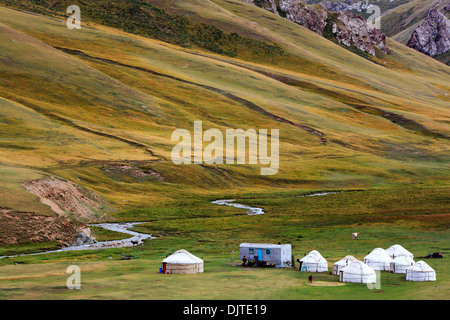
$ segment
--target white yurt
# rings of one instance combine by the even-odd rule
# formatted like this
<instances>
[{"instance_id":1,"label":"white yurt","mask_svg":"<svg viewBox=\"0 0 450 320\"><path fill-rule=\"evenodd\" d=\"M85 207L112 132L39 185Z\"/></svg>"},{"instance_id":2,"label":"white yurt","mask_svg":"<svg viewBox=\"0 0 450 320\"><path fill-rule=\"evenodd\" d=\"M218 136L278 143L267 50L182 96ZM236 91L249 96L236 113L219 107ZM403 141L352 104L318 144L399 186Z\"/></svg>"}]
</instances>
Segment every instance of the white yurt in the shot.
<instances>
[{"instance_id":1,"label":"white yurt","mask_svg":"<svg viewBox=\"0 0 450 320\"><path fill-rule=\"evenodd\" d=\"M414 257L414 255L403 247L401 245L395 244L385 250L388 255L393 259L399 256L407 256L411 258L412 260Z\"/></svg>"},{"instance_id":2,"label":"white yurt","mask_svg":"<svg viewBox=\"0 0 450 320\"><path fill-rule=\"evenodd\" d=\"M358 260L354 257L350 255L349 255L338 261L333 265L332 274L335 275L339 275L340 270L348 266L353 262Z\"/></svg>"},{"instance_id":3,"label":"white yurt","mask_svg":"<svg viewBox=\"0 0 450 320\"><path fill-rule=\"evenodd\" d=\"M349 266L341 269L339 273L339 282L358 283L376 283L376 275L375 270L371 267L360 261L357 260L352 262Z\"/></svg>"},{"instance_id":4,"label":"white yurt","mask_svg":"<svg viewBox=\"0 0 450 320\"><path fill-rule=\"evenodd\" d=\"M324 272L328 271L328 263L318 251L314 250L298 261L300 262L299 271L314 272Z\"/></svg>"},{"instance_id":5,"label":"white yurt","mask_svg":"<svg viewBox=\"0 0 450 320\"><path fill-rule=\"evenodd\" d=\"M390 269L390 265L392 261L392 258L388 255L384 249L380 248L376 248L364 258L363 262L369 266L370 266L375 270L379 270L383 271L384 270L389 271Z\"/></svg>"},{"instance_id":6,"label":"white yurt","mask_svg":"<svg viewBox=\"0 0 450 320\"><path fill-rule=\"evenodd\" d=\"M418 261L412 266L406 269L406 280L411 281L436 281L436 273L434 269L429 266L426 262L422 261Z\"/></svg>"},{"instance_id":7,"label":"white yurt","mask_svg":"<svg viewBox=\"0 0 450 320\"><path fill-rule=\"evenodd\" d=\"M166 258L162 262L162 273L173 274L186 274L203 273L203 260L199 258L185 250L179 250L174 253Z\"/></svg>"},{"instance_id":8,"label":"white yurt","mask_svg":"<svg viewBox=\"0 0 450 320\"><path fill-rule=\"evenodd\" d=\"M390 272L395 273L406 273L406 269L414 265L415 263L413 259L409 256L405 256L401 255L393 259L390 266Z\"/></svg>"}]
</instances>

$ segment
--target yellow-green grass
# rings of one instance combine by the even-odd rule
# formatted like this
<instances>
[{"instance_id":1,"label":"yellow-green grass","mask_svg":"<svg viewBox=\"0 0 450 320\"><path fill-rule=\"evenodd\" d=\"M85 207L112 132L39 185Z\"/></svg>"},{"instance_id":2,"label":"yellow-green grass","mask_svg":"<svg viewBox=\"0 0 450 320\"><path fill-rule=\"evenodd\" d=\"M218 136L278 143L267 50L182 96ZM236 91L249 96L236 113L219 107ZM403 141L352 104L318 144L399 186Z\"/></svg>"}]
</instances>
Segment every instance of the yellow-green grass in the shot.
<instances>
[{"instance_id":1,"label":"yellow-green grass","mask_svg":"<svg viewBox=\"0 0 450 320\"><path fill-rule=\"evenodd\" d=\"M143 208L151 222L136 229L145 232L150 232L159 237L138 247L76 252L57 253L2 259L0 263L0 286L3 299L218 299L222 300L247 299L358 299L407 300L446 299L449 289L448 234L448 221L443 200L447 195L440 189L427 189L413 188L409 190L392 190L352 191L323 196L319 202L316 197L294 197L302 193L248 194L249 199L238 199L248 204L262 203L267 214L259 216L247 216L241 209L219 206L192 200L182 205L157 208ZM443 252L444 259L425 260L437 271L437 282L417 283L405 281L405 276L381 271L381 289L370 290L363 284L346 284L342 286L309 286L307 282L309 274L290 269L252 269L239 267L238 248L240 242L279 242L292 244L293 254L296 260L315 248L328 260L330 272L333 263L350 254L361 260L376 247L386 248L394 244L401 244L415 255L416 262L430 252ZM159 275L158 270L165 256L181 248L187 249L204 260L205 273L196 275ZM66 267L77 264L81 269L81 290L67 290L66 285ZM314 281L337 282L337 277L322 273L313 275ZM426 205L420 205L425 198L435 210L427 213ZM351 232L360 232L359 240L351 240ZM190 216L195 207L198 217ZM133 260L119 260L126 256ZM210 207L208 211L202 212L202 208Z\"/></svg>"},{"instance_id":2,"label":"yellow-green grass","mask_svg":"<svg viewBox=\"0 0 450 320\"><path fill-rule=\"evenodd\" d=\"M13 165L18 163L59 175L97 191L114 203L136 205L163 198L175 198L187 188L194 186L200 190L215 188L259 188L268 185L281 188L291 185L307 187L358 187L398 182L430 181L437 176L442 176L446 142L411 133L384 119L352 109L346 103L358 99L367 104L402 113L435 130L446 132L447 113L440 97L446 88L437 71L433 80L416 75L405 74L375 65L283 19L278 19L272 26L275 33L286 37L285 43L296 43L292 51L298 50L301 44L311 57L323 46L335 54L347 57L345 74L356 72L348 66L358 60L364 80L370 87L338 81L321 74L314 76L242 61L240 65L289 76L307 83L316 83L317 89L287 85L267 76L233 64L236 60L194 55L174 46L120 32L110 28L84 28L79 31L68 31L61 22L2 8L2 22L35 36L52 45L79 50L92 56L122 63L122 66L62 53L22 33L6 27L2 45L11 51L10 58L27 66L24 70L5 66L10 84L6 86L9 98L21 101L20 109L42 122L21 119L41 127L46 123L73 135L53 147L48 140L36 147L25 142L32 137L29 131L22 134L15 129L15 135L24 138L2 142L6 146L18 145L17 150L6 148L2 151L4 162ZM173 166L169 160L171 147L170 134L174 128L191 128L193 120L204 120L204 128L281 128L280 173L274 177L260 177L255 166ZM158 160L150 166L167 178L164 182L154 181L134 184L114 182L99 169L101 161ZM270 112L303 125L309 125L324 132L329 142L326 147L319 145L318 138L290 125L277 122L218 94L199 87L195 83L225 90L256 103ZM419 61L413 51L393 43L394 52L390 58L399 63L407 61L415 74L426 69ZM145 154L143 149L80 129L85 129L141 143L157 156ZM28 95L29 88L13 76L16 72L21 78L23 70L30 75L30 86L35 86L34 91L42 96ZM72 85L43 90L37 89L53 84L52 72ZM370 89L393 75L400 79L393 86L383 86L384 93ZM124 65L135 66L192 82L186 83L130 68ZM24 56L21 50L25 43L48 59ZM425 90L407 83L418 79L427 84ZM10 105L20 106L3 99L9 118L13 118ZM147 103L148 113L133 99L140 99ZM111 192L110 183L121 185L119 193ZM309 39L303 43L291 41L293 36ZM320 53L322 63L331 65L329 58ZM54 138L60 141L65 137L56 130ZM92 161L98 165L85 168L86 162ZM102 49L103 41L108 43L108 52ZM96 148L86 141L98 140ZM232 13L233 18L243 22L242 18ZM92 106L92 99L99 100L103 101ZM267 13L258 11L253 18ZM127 108L115 108L123 102ZM52 96L44 90L53 90ZM83 180L84 171L89 178ZM37 70L44 70L45 77Z\"/></svg>"},{"instance_id":3,"label":"yellow-green grass","mask_svg":"<svg viewBox=\"0 0 450 320\"><path fill-rule=\"evenodd\" d=\"M279 44L286 52L285 58L269 61L246 54L232 58L193 48L184 48L90 23L79 30L68 30L63 21L0 7L0 72L2 76L0 100L0 206L22 211L52 214L36 197L22 190L20 182L52 175L72 181L100 194L118 210L112 215L120 221L147 221L138 230L163 236L137 248L23 257L1 261L1 298L181 298L173 293L177 281L185 290L184 298L301 299L315 298L408 299L442 298L448 291L448 260L430 261L438 272L439 283L429 284L406 283L398 275L384 275L389 290L376 293L356 284L330 288L305 286L307 275L291 270L242 270L227 263L231 254L244 241L290 242L299 257L308 250L319 249L332 262L352 253L359 258L375 247L385 247L399 242L419 256L446 248L448 241L448 139L432 136L430 132L449 136L449 68L393 41L387 40L393 54L378 57L375 64L293 23L262 10L236 1L168 1L178 13L193 13L199 21L213 23L224 30ZM202 120L205 128L280 129L280 170L276 176L260 176L259 166L241 165L174 165L170 159L172 131L177 128L193 130L193 120ZM188 249L206 259L206 274L183 277L167 277L156 272L164 255L181 248ZM162 175L163 179L134 180L130 177L111 176L103 166L123 163L150 169ZM296 124L309 126L324 133L328 143L320 144L319 137L292 125L278 121L220 93L217 89L249 101ZM209 202L219 198L237 198L244 203L264 206L267 215L251 217L239 209L214 205ZM86 283L80 292L65 289L65 267L69 264L81 263ZM414 121L415 126L407 128L366 109L357 109L361 106L392 112ZM370 189L330 195L326 198L294 196L305 191ZM28 245L15 248L2 248L2 253L35 251L45 247ZM204 291L219 284L225 288L206 296ZM135 261L116 261L125 254L136 255ZM361 232L360 240L352 242L349 235L356 230ZM100 239L110 239L116 235L99 233ZM275 290L259 294L268 284ZM141 287L146 280L156 286ZM245 281L250 272L255 281ZM264 282L273 272L271 283ZM58 50L51 46L79 51ZM324 281L336 281L326 275ZM260 287L251 289L256 281ZM15 261L27 264L11 265Z\"/></svg>"},{"instance_id":4,"label":"yellow-green grass","mask_svg":"<svg viewBox=\"0 0 450 320\"><path fill-rule=\"evenodd\" d=\"M381 272L381 289L370 290L365 284L347 284L343 286L319 287L308 285L308 273L300 272L293 269L245 269L232 265L230 252L228 257L211 257L205 260L205 273L193 275L167 275L157 273L164 255L156 259L121 260L116 253L112 261L108 259L77 262L81 270L81 290L69 290L66 286L67 276L65 269L75 261L53 262L36 265L15 265L2 267L5 275L0 278L2 283L2 299L114 299L203 300L260 300L315 300L319 299L334 300L431 300L444 299L449 289L445 277L448 267L438 267L439 261L431 261L430 265L438 270L438 281L421 283L405 281L404 275ZM325 274L313 275L313 281L337 282L337 277Z\"/></svg>"},{"instance_id":5,"label":"yellow-green grass","mask_svg":"<svg viewBox=\"0 0 450 320\"><path fill-rule=\"evenodd\" d=\"M408 65L412 72L387 69L365 60L299 26L278 17L265 23L268 13L245 5L238 11L236 2L214 4L209 1L203 12L222 6L217 21L236 21L248 25L244 17L258 22L255 32L276 39L297 57L304 55L309 59L301 65L338 68L341 74L351 75L356 81L341 80L330 73L304 74L294 68L289 59L275 62L270 65L214 56L193 55L186 49L102 27L86 27L78 31L69 31L61 21L1 8L4 34L2 43L9 61L21 64L23 68L13 68L11 64L2 64L2 71L8 74L4 95L28 108L44 115L68 131L83 135L97 133L96 139L107 140L121 139L116 150L110 157L90 149L85 141L72 141L59 150L43 148L27 150L29 167L58 169L57 162L74 167L81 152L87 161L116 160L163 160L154 165L168 176L168 182L191 182L191 178L183 178L190 170L194 176L205 168L170 166L171 132L176 128L190 128L194 120L203 119L205 128L281 128L281 167L279 176L265 179L257 176L253 167L227 167L233 176L251 176L254 181L247 179L247 185L257 181L294 181L328 181L337 186L345 185L347 175L368 185L384 181L413 181L404 171L412 171L422 180L445 160L446 141L427 137L404 129L386 119L354 109L354 102L396 112L437 132L448 133L446 106L448 102L442 99L447 75L447 69L430 58L421 63L417 53L392 42L394 53L387 58L400 65ZM300 129L271 119L200 85L207 85L249 100L270 112L301 125L308 125L323 132L329 142L326 147L318 144L318 138ZM119 65L79 56L70 56L43 43L78 50L91 56L119 63ZM301 85L288 85L258 71L290 76ZM140 143L154 153L146 156L141 148L123 148L124 140ZM19 158L22 166L25 160L7 149L3 155L9 165ZM33 50L35 56L24 55L24 46ZM148 70L166 75L162 77L142 70ZM113 146L101 145L110 153ZM148 187L159 189L159 182ZM103 50L106 42L109 50ZM110 135L103 139L100 134Z\"/></svg>"}]
</instances>

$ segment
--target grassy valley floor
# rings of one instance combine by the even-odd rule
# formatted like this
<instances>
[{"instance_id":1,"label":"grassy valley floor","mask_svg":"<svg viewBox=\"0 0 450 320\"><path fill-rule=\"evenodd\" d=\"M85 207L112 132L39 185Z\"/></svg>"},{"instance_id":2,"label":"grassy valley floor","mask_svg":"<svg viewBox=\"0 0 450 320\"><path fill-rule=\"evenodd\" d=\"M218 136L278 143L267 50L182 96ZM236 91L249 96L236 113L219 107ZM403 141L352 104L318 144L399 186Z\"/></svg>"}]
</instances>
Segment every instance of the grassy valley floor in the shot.
<instances>
[{"instance_id":1,"label":"grassy valley floor","mask_svg":"<svg viewBox=\"0 0 450 320\"><path fill-rule=\"evenodd\" d=\"M252 299L353 299L401 299L448 299L450 291L449 234L449 216L446 210L448 190L441 188L412 189L398 189L356 190L314 197L297 197L305 192L284 192L244 195L238 202L255 206L261 205L267 213L259 216L249 216L241 209L210 204L210 199L187 198L184 206L176 205L159 208L145 208L121 214L150 222L135 228L141 232L151 233L158 238L150 240L138 247L57 253L0 259L0 299L217 299L221 300ZM387 248L394 244L401 244L415 255L416 262L431 252L441 252L445 258L424 260L437 272L437 282L408 282L404 275L381 272L381 288L370 290L365 284L348 284L337 286L338 278L327 273L313 274L313 285L307 283L310 273L300 272L295 269L243 268L239 262L239 246L241 242L291 243L293 247L293 254L296 260L315 248L327 259L330 273L333 263L350 254L361 260L376 247ZM204 274L186 275L168 275L158 273L161 262L166 256L180 249L185 249L205 260ZM68 290L66 268L77 264L81 270L81 290ZM113 233L100 234L99 240L113 238ZM351 232L360 232L359 240L351 240ZM195 217L193 212L204 212ZM168 213L162 217L161 210ZM131 260L121 260L129 256Z\"/></svg>"}]
</instances>

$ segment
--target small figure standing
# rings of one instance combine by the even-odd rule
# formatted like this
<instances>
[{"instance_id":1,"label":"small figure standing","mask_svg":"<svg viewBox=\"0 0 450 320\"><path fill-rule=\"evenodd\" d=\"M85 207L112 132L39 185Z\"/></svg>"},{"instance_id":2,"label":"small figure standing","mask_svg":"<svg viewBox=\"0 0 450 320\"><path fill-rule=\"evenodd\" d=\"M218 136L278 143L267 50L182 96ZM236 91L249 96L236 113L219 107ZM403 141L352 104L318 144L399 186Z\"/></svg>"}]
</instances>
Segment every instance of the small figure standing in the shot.
<instances>
[{"instance_id":1,"label":"small figure standing","mask_svg":"<svg viewBox=\"0 0 450 320\"><path fill-rule=\"evenodd\" d=\"M242 260L243 262L243 264L241 265L246 266L247 259L245 255Z\"/></svg>"}]
</instances>

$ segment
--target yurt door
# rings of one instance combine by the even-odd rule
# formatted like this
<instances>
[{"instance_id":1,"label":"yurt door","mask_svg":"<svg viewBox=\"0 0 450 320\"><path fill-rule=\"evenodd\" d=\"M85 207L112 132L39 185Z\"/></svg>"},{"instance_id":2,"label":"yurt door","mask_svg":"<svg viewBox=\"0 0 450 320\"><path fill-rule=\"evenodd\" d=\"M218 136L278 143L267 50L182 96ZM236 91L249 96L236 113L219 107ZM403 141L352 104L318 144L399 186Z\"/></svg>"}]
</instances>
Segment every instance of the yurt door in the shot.
<instances>
[{"instance_id":1,"label":"yurt door","mask_svg":"<svg viewBox=\"0 0 450 320\"><path fill-rule=\"evenodd\" d=\"M168 264L164 263L162 265L163 270L162 268L162 272L165 273L166 273L166 265Z\"/></svg>"},{"instance_id":2,"label":"yurt door","mask_svg":"<svg viewBox=\"0 0 450 320\"><path fill-rule=\"evenodd\" d=\"M258 249L258 259L259 261L263 261L263 249Z\"/></svg>"}]
</instances>

